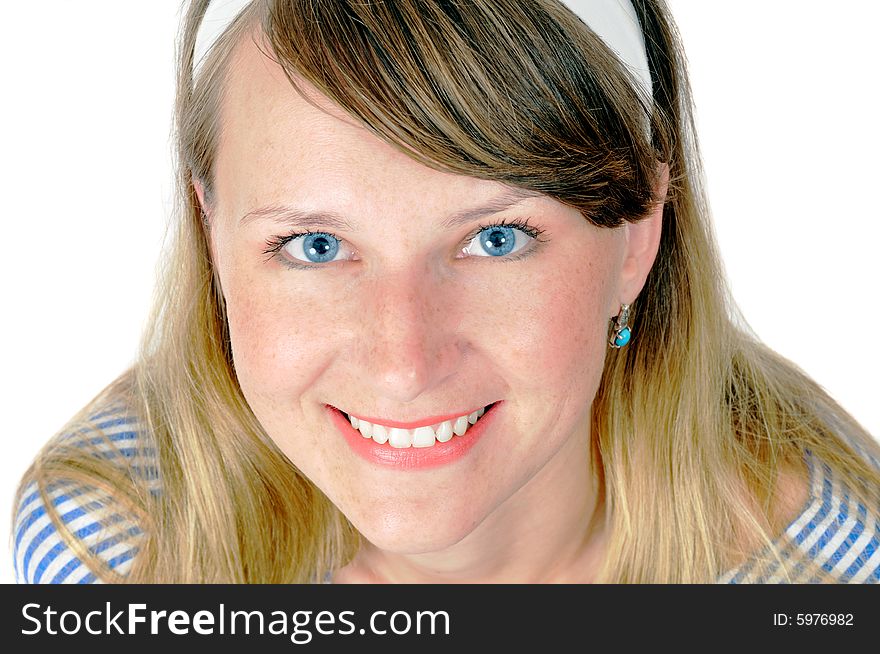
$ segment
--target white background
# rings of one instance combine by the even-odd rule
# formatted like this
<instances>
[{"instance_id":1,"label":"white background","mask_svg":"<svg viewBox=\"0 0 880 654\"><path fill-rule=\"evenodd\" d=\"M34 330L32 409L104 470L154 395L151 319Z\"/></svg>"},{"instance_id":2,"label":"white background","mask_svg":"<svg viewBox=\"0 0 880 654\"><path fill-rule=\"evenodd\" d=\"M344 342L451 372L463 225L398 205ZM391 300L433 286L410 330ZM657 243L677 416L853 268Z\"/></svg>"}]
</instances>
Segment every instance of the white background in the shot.
<instances>
[{"instance_id":1,"label":"white background","mask_svg":"<svg viewBox=\"0 0 880 654\"><path fill-rule=\"evenodd\" d=\"M2 219L2 392L5 446L0 457L0 506L8 517L16 482L40 446L78 409L131 363L149 303L157 258L172 197L170 125L173 99L173 45L179 18L177 1L145 2L48 0L4 5L4 38L0 40ZM768 343L812 375L875 435L880 435L880 404L872 375L880 361L880 341L873 332L879 317L875 290L880 276L878 187L877 64L875 28L880 21L880 4L853 0L834 3L791 0L721 2L670 0L690 62L699 130L715 224L734 294L750 324ZM12 581L11 549L0 555L0 582ZM0 519L0 538L9 543L9 520Z\"/></svg>"}]
</instances>

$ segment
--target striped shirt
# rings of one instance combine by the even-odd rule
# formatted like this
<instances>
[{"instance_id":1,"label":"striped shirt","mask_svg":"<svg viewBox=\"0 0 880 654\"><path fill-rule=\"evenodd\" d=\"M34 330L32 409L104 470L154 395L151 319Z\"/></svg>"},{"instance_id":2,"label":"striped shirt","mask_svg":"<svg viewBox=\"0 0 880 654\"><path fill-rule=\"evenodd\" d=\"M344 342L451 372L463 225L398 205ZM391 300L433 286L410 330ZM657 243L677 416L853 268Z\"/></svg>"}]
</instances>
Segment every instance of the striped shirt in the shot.
<instances>
[{"instance_id":1,"label":"striped shirt","mask_svg":"<svg viewBox=\"0 0 880 654\"><path fill-rule=\"evenodd\" d=\"M76 540L113 570L123 576L128 574L144 534L130 517L122 513L107 493L70 481L55 481L46 489L50 505ZM14 530L13 553L15 576L17 583L102 583L95 573L87 567L61 537L36 486L32 481L24 490L17 511ZM142 478L151 493L161 492L155 464L155 452L149 448L138 448L138 423L122 407L116 406L90 416L90 427L60 436L61 442L78 447L94 446L102 458L127 460L126 468Z\"/></svg>"},{"instance_id":2,"label":"striped shirt","mask_svg":"<svg viewBox=\"0 0 880 654\"><path fill-rule=\"evenodd\" d=\"M796 517L775 541L785 558L807 559L822 569L833 583L880 583L880 488L874 488L873 501L866 505L853 497L849 487L831 467L807 450L803 453L810 475L810 497ZM109 568L123 576L127 574L139 549L138 543L144 535L138 527L115 510L109 497L85 492L74 484L58 482L49 489L50 501L64 524L81 544L104 562ZM32 483L25 491L17 511L13 552L17 583L101 583L97 577L64 542L50 518L43 500ZM76 444L89 439L107 459L124 458L130 468L144 480L153 494L161 492L160 480L152 460L156 452L137 446L137 421L118 407L92 416L92 422L107 438L93 437L88 429L64 436ZM751 559L718 577L717 583L788 583L776 565L757 566ZM794 583L815 583L819 581L802 563L797 563L789 580ZM867 460L880 470L880 461L856 447Z\"/></svg>"},{"instance_id":3,"label":"striped shirt","mask_svg":"<svg viewBox=\"0 0 880 654\"><path fill-rule=\"evenodd\" d=\"M869 507L851 496L851 489L831 467L806 449L805 457L810 473L810 497L798 515L775 541L784 558L793 559L793 552L820 567L828 576L826 580L835 583L880 583L880 489L874 489L873 500ZM720 576L717 583L743 584L770 584L787 583L778 564L755 565L755 557ZM820 579L809 571L803 563L797 563L790 575L790 583L820 583ZM876 459L863 452L864 457L880 469Z\"/></svg>"}]
</instances>

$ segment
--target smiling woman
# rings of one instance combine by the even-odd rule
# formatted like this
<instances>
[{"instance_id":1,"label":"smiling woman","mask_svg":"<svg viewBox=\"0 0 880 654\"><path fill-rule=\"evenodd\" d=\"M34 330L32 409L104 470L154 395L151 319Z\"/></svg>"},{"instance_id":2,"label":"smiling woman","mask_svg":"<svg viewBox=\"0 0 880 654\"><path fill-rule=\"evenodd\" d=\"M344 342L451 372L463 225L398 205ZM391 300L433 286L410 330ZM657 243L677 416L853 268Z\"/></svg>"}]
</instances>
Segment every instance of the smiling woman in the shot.
<instances>
[{"instance_id":1,"label":"smiling woman","mask_svg":"<svg viewBox=\"0 0 880 654\"><path fill-rule=\"evenodd\" d=\"M292 582L547 582L876 581L880 447L815 383L740 327L722 279L701 190L683 58L669 12L660 1L297 2L193 0L181 34L177 113L180 215L166 276L137 363L77 416L40 454L22 482L17 503L16 562L20 579L29 581Z\"/></svg>"}]
</instances>

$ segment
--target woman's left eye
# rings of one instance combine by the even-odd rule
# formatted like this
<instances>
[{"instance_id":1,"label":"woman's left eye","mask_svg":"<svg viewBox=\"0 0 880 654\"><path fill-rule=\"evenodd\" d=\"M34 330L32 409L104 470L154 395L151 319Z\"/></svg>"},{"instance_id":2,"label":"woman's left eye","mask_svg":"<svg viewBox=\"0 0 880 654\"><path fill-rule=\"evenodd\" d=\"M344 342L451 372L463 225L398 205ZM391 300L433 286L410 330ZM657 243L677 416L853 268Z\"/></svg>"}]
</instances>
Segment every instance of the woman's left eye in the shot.
<instances>
[{"instance_id":1,"label":"woman's left eye","mask_svg":"<svg viewBox=\"0 0 880 654\"><path fill-rule=\"evenodd\" d=\"M541 232L526 224L500 224L483 227L468 243L462 250L463 254L472 256L495 257L500 257L511 254L520 250L538 238Z\"/></svg>"}]
</instances>

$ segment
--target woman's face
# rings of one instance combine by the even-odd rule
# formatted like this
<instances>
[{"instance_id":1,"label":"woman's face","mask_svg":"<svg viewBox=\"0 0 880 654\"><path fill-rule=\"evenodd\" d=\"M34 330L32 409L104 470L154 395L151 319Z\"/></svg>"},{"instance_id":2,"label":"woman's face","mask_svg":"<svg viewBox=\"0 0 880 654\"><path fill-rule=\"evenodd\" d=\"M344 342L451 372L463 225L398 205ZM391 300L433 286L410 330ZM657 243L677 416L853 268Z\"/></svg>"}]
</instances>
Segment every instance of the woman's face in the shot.
<instances>
[{"instance_id":1,"label":"woman's face","mask_svg":"<svg viewBox=\"0 0 880 654\"><path fill-rule=\"evenodd\" d=\"M609 318L638 293L648 267L631 254L635 243L650 243L633 232L594 228L572 209L544 196L517 196L500 183L443 173L423 166L373 136L321 96L313 96L324 112L300 98L280 69L246 39L236 50L222 112L223 128L215 168L216 203L210 209L212 254L226 301L236 374L251 409L277 445L343 512L370 542L389 551L411 553L438 550L460 541L502 506L516 506L529 486L551 489L560 470L587 465L590 406L602 372ZM445 438L458 417L495 404L469 431L428 447L398 448L409 435L429 439L426 429L396 430L390 442L362 437L338 411L384 423L433 423L431 433ZM291 234L310 231L312 236L288 239ZM531 227L483 228L514 223Z\"/></svg>"}]
</instances>

